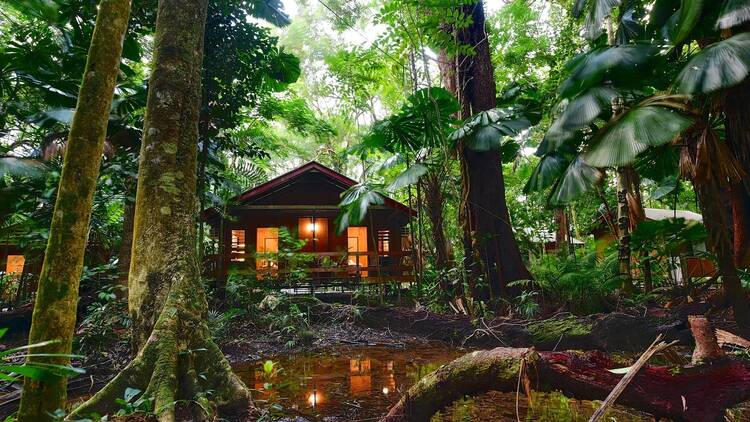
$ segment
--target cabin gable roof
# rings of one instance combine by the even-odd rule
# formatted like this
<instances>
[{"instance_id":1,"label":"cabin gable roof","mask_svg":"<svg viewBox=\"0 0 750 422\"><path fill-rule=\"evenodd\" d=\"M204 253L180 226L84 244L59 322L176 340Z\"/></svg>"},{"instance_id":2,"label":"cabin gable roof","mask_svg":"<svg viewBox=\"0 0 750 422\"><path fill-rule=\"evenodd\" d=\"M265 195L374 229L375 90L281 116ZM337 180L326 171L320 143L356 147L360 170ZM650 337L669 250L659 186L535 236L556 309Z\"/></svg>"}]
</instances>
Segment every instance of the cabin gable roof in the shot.
<instances>
[{"instance_id":1,"label":"cabin gable roof","mask_svg":"<svg viewBox=\"0 0 750 422\"><path fill-rule=\"evenodd\" d=\"M356 181L315 161L313 161L248 190L232 199L233 204L240 205L338 205L341 193L358 183ZM405 205L391 198L383 196L384 205L413 216L416 212ZM217 215L216 209L211 208L203 211L202 216L204 220L209 219Z\"/></svg>"}]
</instances>

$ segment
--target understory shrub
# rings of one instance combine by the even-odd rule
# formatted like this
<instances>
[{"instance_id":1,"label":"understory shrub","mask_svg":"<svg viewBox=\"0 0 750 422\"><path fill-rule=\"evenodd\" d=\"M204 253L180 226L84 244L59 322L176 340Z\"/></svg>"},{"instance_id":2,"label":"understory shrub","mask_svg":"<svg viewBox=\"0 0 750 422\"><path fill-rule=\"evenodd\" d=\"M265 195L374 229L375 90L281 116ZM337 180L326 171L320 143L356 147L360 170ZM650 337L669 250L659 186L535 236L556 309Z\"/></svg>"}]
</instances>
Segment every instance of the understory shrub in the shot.
<instances>
[{"instance_id":1,"label":"understory shrub","mask_svg":"<svg viewBox=\"0 0 750 422\"><path fill-rule=\"evenodd\" d=\"M530 270L535 280L520 280L509 285L523 287L525 292L514 300L514 312L526 317L534 316L541 311L556 310L563 307L573 313L582 314L601 312L611 308L611 297L620 284L617 266L617 253L609 253L600 259L594 250L588 250L583 255L547 254L533 259L530 263ZM534 295L528 292L539 292ZM532 302L540 305L535 307Z\"/></svg>"}]
</instances>

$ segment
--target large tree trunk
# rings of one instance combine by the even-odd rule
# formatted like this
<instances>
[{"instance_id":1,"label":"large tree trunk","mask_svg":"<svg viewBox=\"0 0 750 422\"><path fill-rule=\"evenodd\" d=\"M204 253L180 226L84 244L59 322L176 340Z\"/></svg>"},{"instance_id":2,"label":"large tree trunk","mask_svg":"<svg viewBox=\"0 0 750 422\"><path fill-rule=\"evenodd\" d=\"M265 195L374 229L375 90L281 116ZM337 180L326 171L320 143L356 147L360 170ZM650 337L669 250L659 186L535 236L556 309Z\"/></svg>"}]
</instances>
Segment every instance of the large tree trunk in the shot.
<instances>
[{"instance_id":1,"label":"large tree trunk","mask_svg":"<svg viewBox=\"0 0 750 422\"><path fill-rule=\"evenodd\" d=\"M734 186L731 191L734 254L736 265L742 268L750 268L750 119L750 78L741 84L728 90L725 102L725 115L726 139L732 153L746 174L743 182Z\"/></svg>"},{"instance_id":2,"label":"large tree trunk","mask_svg":"<svg viewBox=\"0 0 750 422\"><path fill-rule=\"evenodd\" d=\"M479 267L489 283L491 297L507 296L507 282L531 278L522 259L512 228L505 198L505 191L500 154L496 151L480 152L461 146L459 152L462 162L462 180L464 216L462 223L465 234L466 257L480 257L481 267L469 260L470 276ZM482 2L462 6L462 12L471 18L471 24L467 28L455 29L455 36L458 44L473 46L474 55L467 57L460 56L444 61L441 71L448 89L455 93L462 107L461 118L467 118L476 113L494 108L496 104L496 90ZM474 253L468 253L470 246Z\"/></svg>"},{"instance_id":3,"label":"large tree trunk","mask_svg":"<svg viewBox=\"0 0 750 422\"><path fill-rule=\"evenodd\" d=\"M134 242L129 284L129 302L133 323L133 341L139 352L133 361L105 387L70 415L69 419L94 412L107 413L117 409L114 399L121 396L127 387L142 389L145 396L153 398L155 412L159 420L170 422L176 419L175 403L198 403L190 411L199 412L213 409L209 399L224 410L246 410L249 403L249 391L233 373L226 359L211 339L205 320L207 305L205 293L201 284L195 244L197 131L200 97L200 81L207 0L198 0L189 7L177 0L160 0L158 8L155 41L154 70L151 77L140 160L135 220Z\"/></svg>"},{"instance_id":4,"label":"large tree trunk","mask_svg":"<svg viewBox=\"0 0 750 422\"><path fill-rule=\"evenodd\" d=\"M735 266L727 216L722 202L719 188L715 179L711 178L701 183L693 182L703 216L703 220L708 234L707 247L716 257L724 291L727 302L731 304L735 320L740 327L744 329L750 328L750 307Z\"/></svg>"},{"instance_id":5,"label":"large tree trunk","mask_svg":"<svg viewBox=\"0 0 750 422\"><path fill-rule=\"evenodd\" d=\"M92 205L108 123L109 113L119 69L121 52L130 12L130 2L126 0L101 0L99 10L70 132L46 250L38 285L29 340L30 344L53 340L58 342L32 351L36 353L70 354L76 318L79 285L89 229ZM26 378L17 421L43 421L51 419L50 414L65 405L67 379L61 378L45 383ZM70 360L62 357L37 357L28 358L34 362L66 365Z\"/></svg>"},{"instance_id":6,"label":"large tree trunk","mask_svg":"<svg viewBox=\"0 0 750 422\"><path fill-rule=\"evenodd\" d=\"M532 349L497 348L491 350L470 352L424 377L404 394L400 400L380 422L427 422L433 414L466 395L476 395L492 390L513 392L519 389L542 391L559 391L568 396L580 399L603 400L623 377L608 370L619 366L599 352L537 352ZM676 373L668 367L644 366L619 398L618 402L658 416L678 421L723 421L726 408L750 399L750 363L739 359L735 360L723 359L705 365L682 368Z\"/></svg>"}]
</instances>

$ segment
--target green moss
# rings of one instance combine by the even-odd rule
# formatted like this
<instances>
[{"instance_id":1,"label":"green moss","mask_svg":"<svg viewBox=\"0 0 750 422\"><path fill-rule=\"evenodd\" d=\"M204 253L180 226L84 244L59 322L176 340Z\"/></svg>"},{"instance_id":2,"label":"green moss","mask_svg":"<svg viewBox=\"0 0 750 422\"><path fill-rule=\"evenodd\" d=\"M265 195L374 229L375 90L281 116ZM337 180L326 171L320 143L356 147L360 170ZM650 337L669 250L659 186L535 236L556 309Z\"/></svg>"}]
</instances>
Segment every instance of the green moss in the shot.
<instances>
[{"instance_id":1,"label":"green moss","mask_svg":"<svg viewBox=\"0 0 750 422\"><path fill-rule=\"evenodd\" d=\"M570 316L565 318L544 320L529 325L528 329L535 343L557 342L562 337L576 337L591 334L592 324L587 322L583 322L574 317Z\"/></svg>"}]
</instances>

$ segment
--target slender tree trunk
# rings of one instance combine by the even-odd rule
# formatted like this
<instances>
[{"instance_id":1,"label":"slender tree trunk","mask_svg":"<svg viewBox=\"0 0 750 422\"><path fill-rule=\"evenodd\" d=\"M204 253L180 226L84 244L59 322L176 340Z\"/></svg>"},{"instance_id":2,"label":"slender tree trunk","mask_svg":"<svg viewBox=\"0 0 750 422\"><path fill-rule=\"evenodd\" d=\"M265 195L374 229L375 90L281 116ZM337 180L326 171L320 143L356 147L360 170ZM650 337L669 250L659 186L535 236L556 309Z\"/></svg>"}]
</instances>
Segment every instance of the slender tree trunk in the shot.
<instances>
[{"instance_id":1,"label":"slender tree trunk","mask_svg":"<svg viewBox=\"0 0 750 422\"><path fill-rule=\"evenodd\" d=\"M633 285L631 265L630 228L630 213L628 199L628 170L620 166L617 170L617 217L618 239L618 261L619 275L621 279L621 288L627 294L632 294L635 290Z\"/></svg>"},{"instance_id":2,"label":"slender tree trunk","mask_svg":"<svg viewBox=\"0 0 750 422\"><path fill-rule=\"evenodd\" d=\"M746 174L743 182L733 186L731 193L734 256L737 267L750 268L750 78L727 92L725 103L725 115L726 139L732 153Z\"/></svg>"},{"instance_id":3,"label":"slender tree trunk","mask_svg":"<svg viewBox=\"0 0 750 422\"><path fill-rule=\"evenodd\" d=\"M72 345L80 279L89 229L92 205L108 123L109 113L119 69L122 46L129 19L130 5L129 0L101 0L99 10L70 132L47 246L40 276L29 338L30 344L53 340L58 342L39 349L33 349L33 353L70 354ZM40 382L26 378L17 420L37 422L51 420L50 413L65 406L67 379L62 377L49 382ZM70 359L58 357L29 357L28 361L66 365Z\"/></svg>"},{"instance_id":4,"label":"slender tree trunk","mask_svg":"<svg viewBox=\"0 0 750 422\"><path fill-rule=\"evenodd\" d=\"M123 228L121 238L121 242L118 254L118 283L125 288L122 291L117 293L119 297L126 297L129 271L130 267L134 225L135 211L135 203L128 198L125 197L123 207Z\"/></svg>"},{"instance_id":5,"label":"slender tree trunk","mask_svg":"<svg viewBox=\"0 0 750 422\"><path fill-rule=\"evenodd\" d=\"M480 268L490 287L490 297L508 297L507 282L531 278L522 259L512 228L506 201L501 159L498 151L478 152L462 146L459 152L462 162L463 208L464 246L467 257L479 257L480 266L469 260L470 276ZM473 46L474 55L445 60L442 71L447 88L455 93L462 106L461 118L466 118L476 113L494 108L496 104L496 90L482 2L462 6L463 13L471 18L471 26L454 31L457 44ZM473 249L474 253L468 254L469 248Z\"/></svg>"},{"instance_id":6,"label":"slender tree trunk","mask_svg":"<svg viewBox=\"0 0 750 422\"><path fill-rule=\"evenodd\" d=\"M703 220L708 234L707 247L716 257L726 300L731 304L736 322L741 328L746 329L750 328L750 309L747 298L738 276L734 261L732 245L726 213L722 202L719 188L716 183L715 179L712 178L702 183L694 183L695 188L703 216Z\"/></svg>"},{"instance_id":7,"label":"slender tree trunk","mask_svg":"<svg viewBox=\"0 0 750 422\"><path fill-rule=\"evenodd\" d=\"M69 421L90 413L111 413L119 407L114 401L129 387L144 391L143 395L153 399L155 413L160 422L175 422L178 403L185 403L198 419L211 418L215 404L221 412L248 410L250 392L233 372L223 354L212 340L205 321L207 302L201 281L195 245L197 135L201 87L201 71L207 0L196 0L188 6L179 0L161 0L158 5L153 72L151 76L141 151L136 206L134 240L129 285L129 302L133 323L133 342L139 350L133 361L99 392L69 415Z\"/></svg>"},{"instance_id":8,"label":"slender tree trunk","mask_svg":"<svg viewBox=\"0 0 750 422\"><path fill-rule=\"evenodd\" d=\"M432 238L435 249L435 265L437 270L442 272L448 268L449 260L448 242L445 235L444 226L444 217L443 204L445 200L442 190L442 184L439 175L431 170L424 178L424 192L426 209L432 228ZM442 275L439 280L441 288L445 293L449 293L449 285Z\"/></svg>"},{"instance_id":9,"label":"slender tree trunk","mask_svg":"<svg viewBox=\"0 0 750 422\"><path fill-rule=\"evenodd\" d=\"M564 208L555 208L554 211L556 232L555 230L555 244L558 254L562 255L566 255L570 252L568 249L568 245L570 234L568 228L569 228L567 215Z\"/></svg>"}]
</instances>

